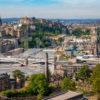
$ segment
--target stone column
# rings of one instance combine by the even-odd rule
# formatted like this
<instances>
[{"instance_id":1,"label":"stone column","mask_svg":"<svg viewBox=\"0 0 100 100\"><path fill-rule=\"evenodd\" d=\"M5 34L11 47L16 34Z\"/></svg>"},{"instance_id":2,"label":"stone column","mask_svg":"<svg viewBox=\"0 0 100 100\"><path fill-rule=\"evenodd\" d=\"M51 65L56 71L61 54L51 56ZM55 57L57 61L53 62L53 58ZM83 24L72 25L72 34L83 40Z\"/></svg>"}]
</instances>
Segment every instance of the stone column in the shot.
<instances>
[{"instance_id":1,"label":"stone column","mask_svg":"<svg viewBox=\"0 0 100 100\"><path fill-rule=\"evenodd\" d=\"M45 56L45 76L47 79L48 82L49 80L49 74L48 61L48 53L46 53Z\"/></svg>"},{"instance_id":2,"label":"stone column","mask_svg":"<svg viewBox=\"0 0 100 100\"><path fill-rule=\"evenodd\" d=\"M56 69L56 64L57 60L58 60L56 56L54 58L54 73Z\"/></svg>"},{"instance_id":3,"label":"stone column","mask_svg":"<svg viewBox=\"0 0 100 100\"><path fill-rule=\"evenodd\" d=\"M28 62L29 64L28 59L28 58L25 59L26 65L27 66L28 66Z\"/></svg>"}]
</instances>

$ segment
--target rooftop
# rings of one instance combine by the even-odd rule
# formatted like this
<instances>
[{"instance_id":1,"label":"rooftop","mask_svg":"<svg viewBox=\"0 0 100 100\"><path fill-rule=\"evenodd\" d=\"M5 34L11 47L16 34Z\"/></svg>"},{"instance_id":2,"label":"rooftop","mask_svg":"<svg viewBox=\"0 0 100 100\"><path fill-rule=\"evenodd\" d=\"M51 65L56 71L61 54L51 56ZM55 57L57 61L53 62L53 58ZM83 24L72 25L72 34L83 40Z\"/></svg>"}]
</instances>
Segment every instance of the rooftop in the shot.
<instances>
[{"instance_id":1,"label":"rooftop","mask_svg":"<svg viewBox=\"0 0 100 100\"><path fill-rule=\"evenodd\" d=\"M47 99L46 100L70 100L70 99L72 100L71 98L74 98L74 97L81 97L82 98L83 97L83 94L78 92L69 91L63 94L61 94L57 96ZM45 100L45 99L44 100Z\"/></svg>"}]
</instances>

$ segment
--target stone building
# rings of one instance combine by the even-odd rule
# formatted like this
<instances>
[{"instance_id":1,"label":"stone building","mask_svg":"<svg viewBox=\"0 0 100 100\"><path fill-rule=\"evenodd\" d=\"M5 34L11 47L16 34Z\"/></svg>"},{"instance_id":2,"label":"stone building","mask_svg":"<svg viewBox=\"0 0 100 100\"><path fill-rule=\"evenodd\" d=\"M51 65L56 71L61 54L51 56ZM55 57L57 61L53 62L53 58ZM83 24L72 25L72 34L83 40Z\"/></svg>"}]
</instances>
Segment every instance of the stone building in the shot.
<instances>
[{"instance_id":1,"label":"stone building","mask_svg":"<svg viewBox=\"0 0 100 100\"><path fill-rule=\"evenodd\" d=\"M32 19L27 17L24 17L20 19L19 23L23 25L29 25L33 23Z\"/></svg>"},{"instance_id":2,"label":"stone building","mask_svg":"<svg viewBox=\"0 0 100 100\"><path fill-rule=\"evenodd\" d=\"M5 90L10 89L10 77L7 73L5 74L1 74L0 77L0 91L1 91Z\"/></svg>"},{"instance_id":3,"label":"stone building","mask_svg":"<svg viewBox=\"0 0 100 100\"><path fill-rule=\"evenodd\" d=\"M0 49L1 53L5 53L13 49L18 48L18 40L16 39L3 39L1 42L1 51Z\"/></svg>"},{"instance_id":4,"label":"stone building","mask_svg":"<svg viewBox=\"0 0 100 100\"><path fill-rule=\"evenodd\" d=\"M2 73L4 74L0 74L0 91L2 91L12 89L18 89L23 87L24 85L24 81L23 81L19 79L15 80L17 79L12 79L9 77L11 76L6 73ZM0 98L0 100L1 100L1 99Z\"/></svg>"},{"instance_id":5,"label":"stone building","mask_svg":"<svg viewBox=\"0 0 100 100\"><path fill-rule=\"evenodd\" d=\"M81 64L74 63L64 62L56 62L55 69L54 70L54 74L59 76L63 78L63 77L67 76L68 77L74 78L75 74L75 73L79 71L83 65Z\"/></svg>"},{"instance_id":6,"label":"stone building","mask_svg":"<svg viewBox=\"0 0 100 100\"><path fill-rule=\"evenodd\" d=\"M25 35L25 31L26 31L24 28L20 27L17 25L2 25L0 28L0 35L1 33L3 37L6 38L19 38L19 39Z\"/></svg>"}]
</instances>

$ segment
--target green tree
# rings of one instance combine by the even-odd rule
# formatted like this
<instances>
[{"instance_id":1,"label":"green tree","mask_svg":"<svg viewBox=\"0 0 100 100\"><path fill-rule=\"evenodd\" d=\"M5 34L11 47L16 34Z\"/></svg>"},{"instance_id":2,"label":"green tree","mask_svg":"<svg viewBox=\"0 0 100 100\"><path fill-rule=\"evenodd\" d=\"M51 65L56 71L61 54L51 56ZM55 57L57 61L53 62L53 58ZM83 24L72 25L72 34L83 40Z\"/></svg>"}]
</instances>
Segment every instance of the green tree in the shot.
<instances>
[{"instance_id":1,"label":"green tree","mask_svg":"<svg viewBox=\"0 0 100 100\"><path fill-rule=\"evenodd\" d=\"M93 88L94 92L96 92L98 96L98 100L100 100L100 64L96 65L96 66L93 70L93 72L91 78Z\"/></svg>"},{"instance_id":2,"label":"green tree","mask_svg":"<svg viewBox=\"0 0 100 100\"><path fill-rule=\"evenodd\" d=\"M83 35L90 35L90 30L89 29L83 30L81 28L77 28L73 30L72 33L74 36L79 37Z\"/></svg>"},{"instance_id":3,"label":"green tree","mask_svg":"<svg viewBox=\"0 0 100 100\"><path fill-rule=\"evenodd\" d=\"M16 70L12 72L13 76L16 80L18 78L21 79L25 79L25 74L19 70Z\"/></svg>"},{"instance_id":4,"label":"green tree","mask_svg":"<svg viewBox=\"0 0 100 100\"><path fill-rule=\"evenodd\" d=\"M36 74L32 75L30 79L29 78L30 82L28 87L28 91L32 94L39 95L37 94L42 95L46 95L48 92L48 83L47 82L44 74Z\"/></svg>"},{"instance_id":5,"label":"green tree","mask_svg":"<svg viewBox=\"0 0 100 100\"><path fill-rule=\"evenodd\" d=\"M78 29L73 30L72 34L76 36L76 37L80 37L82 33L83 33L81 28L76 28Z\"/></svg>"},{"instance_id":6,"label":"green tree","mask_svg":"<svg viewBox=\"0 0 100 100\"><path fill-rule=\"evenodd\" d=\"M91 70L87 67L89 66L86 65L82 66L82 68L78 71L80 72L76 73L76 79L79 79L83 81L83 82L87 80L91 77Z\"/></svg>"},{"instance_id":7,"label":"green tree","mask_svg":"<svg viewBox=\"0 0 100 100\"><path fill-rule=\"evenodd\" d=\"M71 90L75 90L75 83L70 79L66 77L61 81L60 86L63 91Z\"/></svg>"},{"instance_id":8,"label":"green tree","mask_svg":"<svg viewBox=\"0 0 100 100\"><path fill-rule=\"evenodd\" d=\"M91 77L91 81L93 81L97 78L100 78L100 64L98 64L93 68L93 72Z\"/></svg>"}]
</instances>

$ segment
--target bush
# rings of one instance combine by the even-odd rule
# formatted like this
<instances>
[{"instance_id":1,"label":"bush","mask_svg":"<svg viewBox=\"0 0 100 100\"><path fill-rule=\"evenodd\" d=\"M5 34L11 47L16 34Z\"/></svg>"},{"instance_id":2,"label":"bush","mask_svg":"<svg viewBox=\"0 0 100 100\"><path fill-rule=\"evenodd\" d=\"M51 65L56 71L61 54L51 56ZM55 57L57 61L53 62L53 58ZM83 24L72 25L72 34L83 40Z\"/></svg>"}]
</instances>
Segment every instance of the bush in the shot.
<instances>
[{"instance_id":1,"label":"bush","mask_svg":"<svg viewBox=\"0 0 100 100\"><path fill-rule=\"evenodd\" d=\"M17 91L9 90L5 90L7 91L3 91L1 94L8 97L16 97L18 92Z\"/></svg>"},{"instance_id":2,"label":"bush","mask_svg":"<svg viewBox=\"0 0 100 100\"><path fill-rule=\"evenodd\" d=\"M71 90L75 90L76 89L75 84L73 81L66 77L61 81L60 86L63 92L64 91Z\"/></svg>"},{"instance_id":3,"label":"bush","mask_svg":"<svg viewBox=\"0 0 100 100\"><path fill-rule=\"evenodd\" d=\"M89 69L87 65L86 65L82 66L82 68L78 71L80 72L76 73L76 79L78 79L79 81L79 79L83 81L87 81L91 76L92 71Z\"/></svg>"},{"instance_id":4,"label":"bush","mask_svg":"<svg viewBox=\"0 0 100 100\"><path fill-rule=\"evenodd\" d=\"M44 74L36 74L31 76L29 86L27 87L30 94L33 94L38 95L39 94L44 95L48 94L49 87Z\"/></svg>"},{"instance_id":5,"label":"bush","mask_svg":"<svg viewBox=\"0 0 100 100\"><path fill-rule=\"evenodd\" d=\"M28 86L29 87L22 88L24 89L16 90L9 90L2 92L2 95L9 97L22 97L29 96L38 95L38 98L42 97L43 95L47 95L49 91L49 86L47 82L44 74L35 74L34 76L33 74L29 80L30 82Z\"/></svg>"},{"instance_id":6,"label":"bush","mask_svg":"<svg viewBox=\"0 0 100 100\"><path fill-rule=\"evenodd\" d=\"M43 97L40 93L37 97L37 100L42 100L43 98Z\"/></svg>"},{"instance_id":7,"label":"bush","mask_svg":"<svg viewBox=\"0 0 100 100\"><path fill-rule=\"evenodd\" d=\"M100 100L100 64L98 64L93 68L93 72L91 78L91 80L94 93L95 91L98 96L98 100Z\"/></svg>"}]
</instances>

